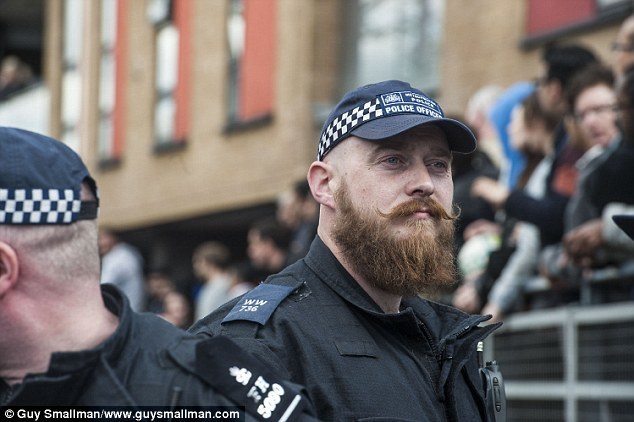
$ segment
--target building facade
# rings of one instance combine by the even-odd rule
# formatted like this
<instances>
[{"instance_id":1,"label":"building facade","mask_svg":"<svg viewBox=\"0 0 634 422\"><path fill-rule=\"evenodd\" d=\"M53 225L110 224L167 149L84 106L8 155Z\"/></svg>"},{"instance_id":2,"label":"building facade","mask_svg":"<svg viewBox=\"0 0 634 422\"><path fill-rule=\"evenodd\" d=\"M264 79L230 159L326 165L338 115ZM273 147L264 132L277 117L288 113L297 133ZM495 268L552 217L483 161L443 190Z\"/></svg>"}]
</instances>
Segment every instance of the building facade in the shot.
<instances>
[{"instance_id":1,"label":"building facade","mask_svg":"<svg viewBox=\"0 0 634 422\"><path fill-rule=\"evenodd\" d=\"M630 1L599 0L323 0L27 0L40 11L41 47L39 107L21 105L19 123L30 120L79 151L99 183L101 200L101 224L118 230L142 250L148 267L170 266L189 276L191 251L202 240L221 239L239 256L244 253L246 231L255 218L274 213L276 197L303 177L315 155L318 135L329 109L342 93L357 85L383 79L405 79L438 98L447 112L461 113L470 95L486 84L508 85L537 77L540 47L551 41L585 42L609 63L609 46L621 22L632 10ZM0 103L0 117L15 115L17 107ZM16 17L0 11L0 21L14 21ZM5 0L20 10L20 0Z\"/></svg>"}]
</instances>

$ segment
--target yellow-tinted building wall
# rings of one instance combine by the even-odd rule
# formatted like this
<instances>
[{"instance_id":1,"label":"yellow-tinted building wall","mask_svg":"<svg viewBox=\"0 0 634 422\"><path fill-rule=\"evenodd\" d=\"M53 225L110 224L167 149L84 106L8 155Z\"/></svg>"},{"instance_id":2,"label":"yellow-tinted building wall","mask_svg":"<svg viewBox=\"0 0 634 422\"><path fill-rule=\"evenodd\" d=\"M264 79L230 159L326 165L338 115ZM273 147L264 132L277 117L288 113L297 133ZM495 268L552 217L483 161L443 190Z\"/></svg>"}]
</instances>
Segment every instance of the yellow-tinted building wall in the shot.
<instances>
[{"instance_id":1,"label":"yellow-tinted building wall","mask_svg":"<svg viewBox=\"0 0 634 422\"><path fill-rule=\"evenodd\" d=\"M316 106L333 104L339 99L344 58L345 0L277 0L277 50L275 80L275 99L271 122L262 126L227 133L229 56L226 26L230 0L191 0L193 9L190 117L191 125L184 149L155 153L154 146L155 59L153 29L147 18L148 0L127 0L126 24L129 36L127 49L129 65L124 76L126 85L123 149L119 165L101 169L96 155L99 48L98 38L99 18L98 1L86 2L84 42L82 133L81 153L99 184L102 201L101 224L125 230L178 221L271 202L294 182L303 178L315 154L317 136L323 117L316 112ZM527 0L446 0L440 62L441 77L437 96L446 112L463 112L468 99L479 88L488 84L507 86L517 81L533 79L538 74L540 47L524 51L519 45L525 37ZM62 0L51 0L47 20L47 78L53 92L52 133L59 133L59 79L61 62L58 42ZM606 61L610 61L609 46L621 22L561 39L589 44Z\"/></svg>"},{"instance_id":2,"label":"yellow-tinted building wall","mask_svg":"<svg viewBox=\"0 0 634 422\"><path fill-rule=\"evenodd\" d=\"M521 80L532 80L538 76L541 47L524 50L520 48L521 41L526 37L527 1L469 0L447 0L446 4L441 63L441 83L439 99L446 111L463 112L469 98L480 88L488 84L495 84L504 87ZM619 26L619 21L609 26L590 30L578 35L561 37L557 42L577 42L589 46L607 63L611 61L610 45L614 38Z\"/></svg>"},{"instance_id":3,"label":"yellow-tinted building wall","mask_svg":"<svg viewBox=\"0 0 634 422\"><path fill-rule=\"evenodd\" d=\"M234 133L225 133L227 110L228 52L226 46L226 21L228 2L221 1L194 0L191 96L191 131L184 149L156 154L153 150L154 64L152 31L146 20L145 1L130 2L128 14L130 67L126 77L127 85L125 135L121 164L109 169L92 168L99 183L102 200L101 218L102 224L121 229L151 225L233 209L273 200L294 181L305 176L316 142L312 138L310 69L312 40L311 9L313 2L278 1L278 40L280 53L277 57L276 98L271 124Z\"/></svg>"}]
</instances>

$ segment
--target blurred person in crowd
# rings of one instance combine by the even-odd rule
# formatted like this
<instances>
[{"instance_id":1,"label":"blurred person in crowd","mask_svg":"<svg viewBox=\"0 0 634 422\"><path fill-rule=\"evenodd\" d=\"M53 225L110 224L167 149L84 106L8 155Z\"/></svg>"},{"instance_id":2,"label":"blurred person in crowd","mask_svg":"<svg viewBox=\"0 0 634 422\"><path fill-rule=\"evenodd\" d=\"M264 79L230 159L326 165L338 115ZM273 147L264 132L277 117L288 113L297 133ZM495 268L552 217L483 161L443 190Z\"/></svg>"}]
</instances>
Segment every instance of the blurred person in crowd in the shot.
<instances>
[{"instance_id":1,"label":"blurred person in crowd","mask_svg":"<svg viewBox=\"0 0 634 422\"><path fill-rule=\"evenodd\" d=\"M566 98L566 91L570 81L575 74L590 64L598 63L597 57L588 49L580 45L571 44L567 45L554 45L544 48L540 64L540 73L536 81L537 93L540 105L544 112L551 114L553 118L561 120L568 110ZM561 139L556 139L557 143Z\"/></svg>"},{"instance_id":2,"label":"blurred person in crowd","mask_svg":"<svg viewBox=\"0 0 634 422\"><path fill-rule=\"evenodd\" d=\"M196 248L193 254L192 263L195 275L200 279L204 281L204 285L200 290L196 299L195 308L195 319L197 320L205 316L219 307L230 299L228 292L232 284L231 275L229 271L230 265L230 253L227 247L219 242L214 241L203 243Z\"/></svg>"},{"instance_id":3,"label":"blurred person in crowd","mask_svg":"<svg viewBox=\"0 0 634 422\"><path fill-rule=\"evenodd\" d=\"M162 313L158 314L158 316L164 319L177 327L185 329L190 326L191 322L190 311L191 311L189 303L184 295L174 289L173 291L168 292L164 299L163 306L164 304L164 309Z\"/></svg>"},{"instance_id":4,"label":"blurred person in crowd","mask_svg":"<svg viewBox=\"0 0 634 422\"><path fill-rule=\"evenodd\" d=\"M299 200L294 189L290 189L283 192L278 196L276 206L276 217L278 221L292 231L296 230L299 224L300 220Z\"/></svg>"},{"instance_id":5,"label":"blurred person in crowd","mask_svg":"<svg viewBox=\"0 0 634 422\"><path fill-rule=\"evenodd\" d=\"M190 319L190 306L185 296L178 292L171 278L163 271L158 270L150 272L147 276L146 280L148 295L148 299L145 310L156 314L176 326L182 328L186 328L191 323Z\"/></svg>"},{"instance_id":6,"label":"blurred person in crowd","mask_svg":"<svg viewBox=\"0 0 634 422\"><path fill-rule=\"evenodd\" d=\"M573 81L569 99L573 117L576 121L585 142L583 146L586 151L577 164L579 175L576 190L566 210L565 231L568 232L596 214L594 207L587 197L590 188L587 184L595 170L617 149L621 142L620 135L617 125L618 103L614 85L615 79L610 69L602 66L597 65L589 68L579 74Z\"/></svg>"},{"instance_id":7,"label":"blurred person in crowd","mask_svg":"<svg viewBox=\"0 0 634 422\"><path fill-rule=\"evenodd\" d=\"M617 81L621 79L625 73L626 69L634 64L634 15L631 15L624 20L612 45L613 57L613 67Z\"/></svg>"},{"instance_id":8,"label":"blurred person in crowd","mask_svg":"<svg viewBox=\"0 0 634 422\"><path fill-rule=\"evenodd\" d=\"M496 242L484 242L491 245L489 257L494 253L496 269L489 265L489 259L482 260L483 266L467 277L464 284L456 292L453 303L459 308L469 311L478 311L480 305L484 303L483 313L492 314L492 321L498 321L505 314L512 310L520 296L523 285L535 272L540 245L539 232L534 225L509 219L504 224L504 230L498 230L500 249L493 249ZM529 196L539 198L544 195L546 188L546 179L554 158L554 133L559 122L541 108L536 94L532 94L523 101L521 106L514 111L509 131L514 147L525 154L527 165L519 183ZM471 192L476 196L492 203L491 193L486 185L476 181ZM481 245L483 241L497 234L483 233L470 239L469 244ZM459 254L459 264L464 268L473 257L467 255L469 248ZM483 253L479 250L474 252Z\"/></svg>"},{"instance_id":9,"label":"blurred person in crowd","mask_svg":"<svg viewBox=\"0 0 634 422\"><path fill-rule=\"evenodd\" d=\"M614 76L609 68L599 65L589 67L575 76L571 84L571 88L568 93L568 101L574 118L585 142L584 147L586 151L577 164L579 175L576 191L566 209L565 232L569 232L595 214L594 207L587 199L588 181L594 171L609 155L619 145L619 132L616 124L617 110L617 100L614 88ZM563 278L580 278L579 270L568 276L563 276L562 271L570 270L566 264L566 259L561 244L548 247L542 254L542 273L553 281ZM614 226L610 219L609 225Z\"/></svg>"},{"instance_id":10,"label":"blurred person in crowd","mask_svg":"<svg viewBox=\"0 0 634 422\"><path fill-rule=\"evenodd\" d=\"M470 154L456 154L452 160L452 173L454 184L454 203L460 210L460 215L455 224L455 246L457 250L464 244L464 229L474 222L483 220L492 221L494 217L494 212L492 207L485 201L479 198L473 198L471 195L471 188L474 181L479 177L484 176L492 178L497 178L499 174L498 170L487 154L478 150ZM461 120L459 116L447 116L455 120Z\"/></svg>"},{"instance_id":11,"label":"blurred person in crowd","mask_svg":"<svg viewBox=\"0 0 634 422\"><path fill-rule=\"evenodd\" d=\"M265 367L225 338L200 340L153 315L133 313L126 298L114 285L99 283L99 265L97 217L98 203L96 184L77 154L60 142L39 134L11 128L0 128L0 407L51 406L115 406L132 409L141 406L244 406L249 420L266 420L248 394L260 376L267 383L280 385L275 394L287 393L267 420L279 420L283 415L304 411L310 405L298 394L297 386L279 380ZM229 374L232 367L245 368L253 377L240 383Z\"/></svg>"},{"instance_id":12,"label":"blurred person in crowd","mask_svg":"<svg viewBox=\"0 0 634 422\"><path fill-rule=\"evenodd\" d=\"M311 194L308 182L304 180L296 183L293 190L298 217L298 223L293 231L291 242L289 246L289 254L287 260L288 265L304 257L308 251L314 237L317 232L317 228L319 209L318 203L314 199Z\"/></svg>"},{"instance_id":13,"label":"blurred person in crowd","mask_svg":"<svg viewBox=\"0 0 634 422\"><path fill-rule=\"evenodd\" d=\"M490 203L498 209L502 209L510 217L533 224L539 228L542 246L558 243L563 234L564 214L567 203L575 188L577 171L574 165L584 152L576 143L570 143L563 120L567 107L565 92L574 74L589 65L596 63L596 56L584 47L574 45L548 47L543 54L543 74L538 78L537 97L541 109L549 121L559 121L554 137L554 155L552 164L546 179L546 192L539 198L531 197L524 189L511 189L495 180L482 178L476 181L474 185L475 191L485 193Z\"/></svg>"},{"instance_id":14,"label":"blurred person in crowd","mask_svg":"<svg viewBox=\"0 0 634 422\"><path fill-rule=\"evenodd\" d=\"M228 294L229 298L233 299L245 294L257 286L260 280L254 279L253 274L254 272L250 262L243 262L233 266L231 269L232 282Z\"/></svg>"},{"instance_id":15,"label":"blurred person in crowd","mask_svg":"<svg viewBox=\"0 0 634 422\"><path fill-rule=\"evenodd\" d=\"M160 270L156 270L148 273L146 277L146 281L147 301L144 310L158 315L164 311L164 299L167 294L176 289L171 279L167 275L166 273Z\"/></svg>"},{"instance_id":16,"label":"blurred person in crowd","mask_svg":"<svg viewBox=\"0 0 634 422\"><path fill-rule=\"evenodd\" d=\"M611 69L599 64L589 66L577 74L573 79L569 90L567 94L570 112L570 116L574 119L581 133L576 139L584 143L578 146L586 152L595 147L597 151L605 150L617 139L619 132L616 124L617 110L617 103L614 85L615 79Z\"/></svg>"},{"instance_id":17,"label":"blurred person in crowd","mask_svg":"<svg viewBox=\"0 0 634 422\"><path fill-rule=\"evenodd\" d=\"M417 295L430 295L454 283L453 246L453 184L451 174L452 153L469 153L475 149L475 137L462 123L445 117L438 103L405 82L391 80L361 87L347 93L331 112L323 128L316 161L310 166L307 176L313 196L320 205L319 230L306 257L274 275L240 299L231 302L193 326L190 331L213 336L224 332L273 367L286 372L298 383L305 383L318 408L318 416L325 420L489 420L476 358L476 344L497 326L479 327L485 316L470 316L452 308L422 299ZM356 119L345 120L352 113Z\"/></svg>"},{"instance_id":18,"label":"blurred person in crowd","mask_svg":"<svg viewBox=\"0 0 634 422\"><path fill-rule=\"evenodd\" d=\"M634 141L634 111L634 68L629 68L617 83L617 97L604 95L603 99L604 105L616 105L618 118L622 129L622 139L617 139L600 149L599 154L589 158L579 182L578 190L567 211L567 232L563 240L563 253L558 253L555 248L544 253L543 266L544 273L554 284L562 281L573 282L579 279L584 269L597 269L609 265L621 266L631 261L634 254L634 243L618 229L612 219L612 215L630 212L634 204ZM604 119L615 119L606 110ZM578 96L576 104L580 106L583 96ZM602 97L595 94L592 100L599 101Z\"/></svg>"},{"instance_id":19,"label":"blurred person in crowd","mask_svg":"<svg viewBox=\"0 0 634 422\"><path fill-rule=\"evenodd\" d=\"M486 154L495 167L499 169L506 165L503 148L496 129L490 117L491 110L498 100L503 91L501 87L493 85L488 85L481 88L469 99L465 114L465 121L474 132L478 141L478 152Z\"/></svg>"},{"instance_id":20,"label":"blurred person in crowd","mask_svg":"<svg viewBox=\"0 0 634 422\"><path fill-rule=\"evenodd\" d=\"M0 102L23 89L33 82L33 75L30 67L16 56L11 55L4 58L0 64Z\"/></svg>"},{"instance_id":21,"label":"blurred person in crowd","mask_svg":"<svg viewBox=\"0 0 634 422\"><path fill-rule=\"evenodd\" d=\"M251 227L248 233L248 241L247 252L252 265L257 270L261 273L261 280L283 269L287 262L292 233L289 229L272 217L268 217L255 222Z\"/></svg>"},{"instance_id":22,"label":"blurred person in crowd","mask_svg":"<svg viewBox=\"0 0 634 422\"><path fill-rule=\"evenodd\" d=\"M145 295L143 271L143 260L137 249L127 243L123 242L115 231L106 227L102 227L99 231L98 245L101 258L101 283L108 283L117 286L127 297L133 310L138 312L142 310L145 303Z\"/></svg>"},{"instance_id":23,"label":"blurred person in crowd","mask_svg":"<svg viewBox=\"0 0 634 422\"><path fill-rule=\"evenodd\" d=\"M521 153L512 146L508 133L508 125L510 124L513 110L529 95L535 90L534 84L527 82L519 82L514 84L505 90L500 95L492 106L489 112L489 117L496 131L504 153L504 158L501 163L499 181L510 188L514 188L517 184L517 181L525 166L524 159Z\"/></svg>"}]
</instances>

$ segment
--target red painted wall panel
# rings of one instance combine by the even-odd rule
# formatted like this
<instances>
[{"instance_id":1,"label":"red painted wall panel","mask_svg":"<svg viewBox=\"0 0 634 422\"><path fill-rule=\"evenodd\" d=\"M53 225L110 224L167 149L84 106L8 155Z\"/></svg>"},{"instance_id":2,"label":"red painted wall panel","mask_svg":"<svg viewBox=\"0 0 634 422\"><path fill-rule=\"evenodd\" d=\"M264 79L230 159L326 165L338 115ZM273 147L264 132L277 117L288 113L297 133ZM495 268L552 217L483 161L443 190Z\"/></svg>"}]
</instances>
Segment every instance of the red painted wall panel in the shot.
<instances>
[{"instance_id":1,"label":"red painted wall panel","mask_svg":"<svg viewBox=\"0 0 634 422\"><path fill-rule=\"evenodd\" d=\"M567 26L574 23L583 21L590 18L596 14L596 0L530 0L528 3L528 9L527 31L528 35L536 35Z\"/></svg>"},{"instance_id":2,"label":"red painted wall panel","mask_svg":"<svg viewBox=\"0 0 634 422\"><path fill-rule=\"evenodd\" d=\"M277 5L276 0L244 0L244 16L246 25L245 46L240 69L239 82L240 89L239 96L239 117L242 121L260 117L273 111L275 87L275 74L277 35L276 31Z\"/></svg>"},{"instance_id":3,"label":"red painted wall panel","mask_svg":"<svg viewBox=\"0 0 634 422\"><path fill-rule=\"evenodd\" d=\"M189 134L191 113L190 112L191 75L192 45L191 41L192 27L192 8L194 3L190 0L175 0L174 5L174 22L179 32L179 49L178 80L175 95L175 101L176 109L175 114L174 137L176 142L183 142Z\"/></svg>"}]
</instances>

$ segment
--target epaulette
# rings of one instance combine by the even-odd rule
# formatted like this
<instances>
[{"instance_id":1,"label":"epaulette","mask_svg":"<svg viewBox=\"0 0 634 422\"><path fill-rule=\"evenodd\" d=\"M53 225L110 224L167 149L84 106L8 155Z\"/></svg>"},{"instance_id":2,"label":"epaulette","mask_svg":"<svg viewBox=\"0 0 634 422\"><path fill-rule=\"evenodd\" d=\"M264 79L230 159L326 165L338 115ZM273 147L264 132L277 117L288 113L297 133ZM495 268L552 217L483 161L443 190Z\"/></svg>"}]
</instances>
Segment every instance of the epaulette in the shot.
<instances>
[{"instance_id":1,"label":"epaulette","mask_svg":"<svg viewBox=\"0 0 634 422\"><path fill-rule=\"evenodd\" d=\"M294 384L279 380L276 375L254 357L243 351L231 339L221 336L200 342L196 348L196 373L203 379L236 404L245 406L246 413L254 417L258 420L271 421L295 421L305 418L312 413L312 407L308 400L300 394L299 387Z\"/></svg>"},{"instance_id":2,"label":"epaulette","mask_svg":"<svg viewBox=\"0 0 634 422\"><path fill-rule=\"evenodd\" d=\"M234 321L249 321L257 323L264 326L282 301L303 285L302 282L291 276L284 276L282 277L273 277L269 279L244 295L234 306L221 322L222 325Z\"/></svg>"}]
</instances>

